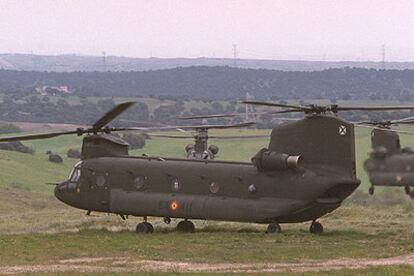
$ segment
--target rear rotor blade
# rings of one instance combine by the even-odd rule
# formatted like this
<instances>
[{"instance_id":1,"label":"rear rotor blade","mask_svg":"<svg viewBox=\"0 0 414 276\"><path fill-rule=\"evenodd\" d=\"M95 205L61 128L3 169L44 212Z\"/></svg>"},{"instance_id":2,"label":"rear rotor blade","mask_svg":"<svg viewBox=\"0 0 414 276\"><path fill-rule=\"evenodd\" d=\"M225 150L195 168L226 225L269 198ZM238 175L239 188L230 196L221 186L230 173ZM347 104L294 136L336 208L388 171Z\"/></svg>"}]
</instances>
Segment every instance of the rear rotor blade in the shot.
<instances>
[{"instance_id":1,"label":"rear rotor blade","mask_svg":"<svg viewBox=\"0 0 414 276\"><path fill-rule=\"evenodd\" d=\"M349 107L335 106L336 110L341 111L381 111L400 110L414 110L414 106L375 106L355 107Z\"/></svg>"},{"instance_id":2,"label":"rear rotor blade","mask_svg":"<svg viewBox=\"0 0 414 276\"><path fill-rule=\"evenodd\" d=\"M227 114L216 114L204 115L184 116L178 117L176 118L182 120L203 119L220 118L224 118L229 117L229 118L246 116L246 113L231 113ZM277 111L267 112L248 112L247 115L272 115L285 113L296 112L302 112L302 110L298 109L290 109L288 110Z\"/></svg>"},{"instance_id":3,"label":"rear rotor blade","mask_svg":"<svg viewBox=\"0 0 414 276\"><path fill-rule=\"evenodd\" d=\"M192 136L187 136L171 135L155 134L151 134L150 137L163 138L180 139L194 139L194 137Z\"/></svg>"},{"instance_id":4,"label":"rear rotor blade","mask_svg":"<svg viewBox=\"0 0 414 276\"><path fill-rule=\"evenodd\" d=\"M246 115L243 113L234 113L232 114L219 114L203 115L185 116L176 117L178 118L176 119L185 120L202 119L217 118L234 117L240 116L242 115Z\"/></svg>"},{"instance_id":5,"label":"rear rotor blade","mask_svg":"<svg viewBox=\"0 0 414 276\"><path fill-rule=\"evenodd\" d=\"M275 103L271 102L253 101L242 101L242 103L247 104L255 105L268 106L276 107L289 108L296 110L302 110L300 111L309 110L311 109L305 106L294 105Z\"/></svg>"},{"instance_id":6,"label":"rear rotor blade","mask_svg":"<svg viewBox=\"0 0 414 276\"><path fill-rule=\"evenodd\" d=\"M377 129L385 131L394 132L404 134L414 135L414 132L406 131L402 130L398 130L387 128L378 127L374 126L362 125L355 125L356 127L360 127L372 129Z\"/></svg>"},{"instance_id":7,"label":"rear rotor blade","mask_svg":"<svg viewBox=\"0 0 414 276\"><path fill-rule=\"evenodd\" d=\"M109 111L96 122L95 123L93 126L94 129L101 129L113 120L127 109L131 107L136 102L125 102L115 106L112 110Z\"/></svg>"}]
</instances>

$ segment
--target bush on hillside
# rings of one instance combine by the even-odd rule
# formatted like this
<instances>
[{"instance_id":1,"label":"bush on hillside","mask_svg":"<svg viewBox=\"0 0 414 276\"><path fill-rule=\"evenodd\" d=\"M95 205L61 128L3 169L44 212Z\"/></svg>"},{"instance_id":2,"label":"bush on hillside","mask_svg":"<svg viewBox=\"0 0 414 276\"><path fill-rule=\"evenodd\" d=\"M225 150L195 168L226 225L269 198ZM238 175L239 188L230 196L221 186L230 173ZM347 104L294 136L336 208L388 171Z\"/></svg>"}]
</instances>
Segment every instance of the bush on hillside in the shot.
<instances>
[{"instance_id":1,"label":"bush on hillside","mask_svg":"<svg viewBox=\"0 0 414 276\"><path fill-rule=\"evenodd\" d=\"M23 153L32 154L36 151L33 148L29 147L26 146L19 141L13 141L15 142L10 142L0 143L0 150L14 151Z\"/></svg>"}]
</instances>

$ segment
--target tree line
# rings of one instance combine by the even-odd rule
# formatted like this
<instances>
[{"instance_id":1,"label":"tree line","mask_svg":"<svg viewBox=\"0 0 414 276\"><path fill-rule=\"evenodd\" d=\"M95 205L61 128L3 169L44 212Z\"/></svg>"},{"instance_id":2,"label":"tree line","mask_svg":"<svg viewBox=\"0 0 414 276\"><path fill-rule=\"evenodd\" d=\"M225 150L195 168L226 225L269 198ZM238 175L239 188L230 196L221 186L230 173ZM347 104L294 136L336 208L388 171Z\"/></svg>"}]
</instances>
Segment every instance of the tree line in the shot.
<instances>
[{"instance_id":1,"label":"tree line","mask_svg":"<svg viewBox=\"0 0 414 276\"><path fill-rule=\"evenodd\" d=\"M20 90L27 92L33 92L36 88L44 86L67 86L73 94L83 97L93 96L98 97L180 97L218 99L243 99L247 92L259 99L285 100L310 99L355 100L367 99L380 100L414 101L414 70L386 70L351 68L333 69L311 72L292 72L258 69L243 69L228 67L210 67L203 66L139 72L46 72L24 71L0 70L0 91Z\"/></svg>"}]
</instances>

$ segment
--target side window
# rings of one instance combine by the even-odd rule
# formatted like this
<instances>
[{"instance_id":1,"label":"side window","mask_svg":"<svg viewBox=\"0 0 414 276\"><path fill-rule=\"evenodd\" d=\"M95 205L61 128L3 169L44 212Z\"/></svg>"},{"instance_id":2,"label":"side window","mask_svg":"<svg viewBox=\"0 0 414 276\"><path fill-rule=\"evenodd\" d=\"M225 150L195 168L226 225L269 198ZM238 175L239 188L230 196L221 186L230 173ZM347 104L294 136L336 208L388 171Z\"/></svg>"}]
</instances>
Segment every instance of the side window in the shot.
<instances>
[{"instance_id":1,"label":"side window","mask_svg":"<svg viewBox=\"0 0 414 276\"><path fill-rule=\"evenodd\" d=\"M75 183L78 182L79 179L81 174L81 169L79 168L75 168L72 175L70 179L70 183L71 182Z\"/></svg>"},{"instance_id":2,"label":"side window","mask_svg":"<svg viewBox=\"0 0 414 276\"><path fill-rule=\"evenodd\" d=\"M179 180L179 179L175 177L171 177L170 179L170 183L172 191L177 192L181 190L182 189L182 185Z\"/></svg>"},{"instance_id":3,"label":"side window","mask_svg":"<svg viewBox=\"0 0 414 276\"><path fill-rule=\"evenodd\" d=\"M102 187L104 186L106 181L105 176L101 175L98 175L96 178L96 184L98 187Z\"/></svg>"},{"instance_id":4,"label":"side window","mask_svg":"<svg viewBox=\"0 0 414 276\"><path fill-rule=\"evenodd\" d=\"M140 191L144 190L146 186L146 181L145 181L147 178L143 176L138 176L134 178L134 182L133 184L135 188L136 189Z\"/></svg>"}]
</instances>

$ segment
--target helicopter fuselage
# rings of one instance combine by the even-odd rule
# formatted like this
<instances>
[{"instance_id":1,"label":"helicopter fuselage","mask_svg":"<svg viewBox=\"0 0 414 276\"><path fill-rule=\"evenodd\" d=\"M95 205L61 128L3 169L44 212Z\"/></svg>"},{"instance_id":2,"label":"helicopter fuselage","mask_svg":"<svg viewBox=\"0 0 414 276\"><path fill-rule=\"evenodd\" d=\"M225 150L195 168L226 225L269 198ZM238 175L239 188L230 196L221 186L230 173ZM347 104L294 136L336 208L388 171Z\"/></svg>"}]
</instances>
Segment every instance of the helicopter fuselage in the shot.
<instances>
[{"instance_id":1,"label":"helicopter fuselage","mask_svg":"<svg viewBox=\"0 0 414 276\"><path fill-rule=\"evenodd\" d=\"M314 220L339 207L341 203L359 184L358 180L329 167L302 168L294 170L261 172L250 163L217 161L211 160L205 161L181 159L168 159L149 157L104 157L88 159L79 164L69 180L56 187L55 194L58 199L74 207L92 211L106 212L124 215L195 219L237 221L263 223L275 222L282 223Z\"/></svg>"},{"instance_id":2,"label":"helicopter fuselage","mask_svg":"<svg viewBox=\"0 0 414 276\"><path fill-rule=\"evenodd\" d=\"M401 187L414 186L414 152L408 151L400 151L385 156L381 158L377 157L372 157L368 159L364 162L364 167L367 172L369 176L370 181L373 186L397 186Z\"/></svg>"}]
</instances>

